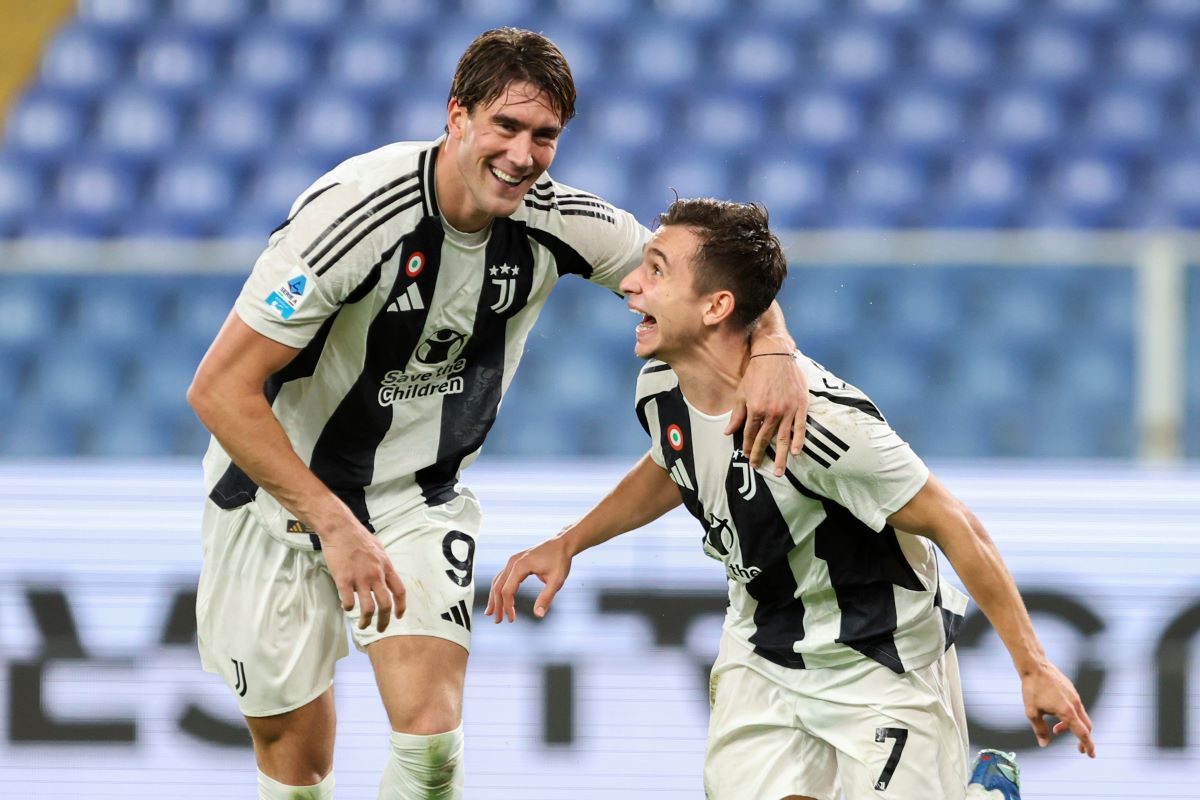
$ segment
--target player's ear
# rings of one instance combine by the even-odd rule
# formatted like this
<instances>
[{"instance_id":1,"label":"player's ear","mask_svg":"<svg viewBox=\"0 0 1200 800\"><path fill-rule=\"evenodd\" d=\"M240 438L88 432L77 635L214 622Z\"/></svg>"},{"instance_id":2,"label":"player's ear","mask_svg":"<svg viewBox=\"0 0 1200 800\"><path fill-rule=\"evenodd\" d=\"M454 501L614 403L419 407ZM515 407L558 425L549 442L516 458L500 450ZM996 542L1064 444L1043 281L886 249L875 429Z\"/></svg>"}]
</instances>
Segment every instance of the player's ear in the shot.
<instances>
[{"instance_id":1,"label":"player's ear","mask_svg":"<svg viewBox=\"0 0 1200 800\"><path fill-rule=\"evenodd\" d=\"M736 303L733 293L727 290L718 290L707 296L707 304L703 316L704 325L714 326L718 325L730 317L735 307Z\"/></svg>"},{"instance_id":2,"label":"player's ear","mask_svg":"<svg viewBox=\"0 0 1200 800\"><path fill-rule=\"evenodd\" d=\"M448 102L447 111L447 131L450 136L456 139L461 139L469 113L464 105L459 102L457 98L452 97Z\"/></svg>"}]
</instances>

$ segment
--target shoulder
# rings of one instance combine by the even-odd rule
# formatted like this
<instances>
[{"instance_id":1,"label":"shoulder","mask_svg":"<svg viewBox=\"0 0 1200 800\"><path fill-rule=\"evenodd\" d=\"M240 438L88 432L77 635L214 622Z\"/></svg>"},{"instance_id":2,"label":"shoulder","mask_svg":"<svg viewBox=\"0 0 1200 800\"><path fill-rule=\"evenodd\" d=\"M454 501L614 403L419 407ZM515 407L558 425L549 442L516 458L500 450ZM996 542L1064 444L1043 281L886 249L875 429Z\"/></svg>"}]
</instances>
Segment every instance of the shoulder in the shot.
<instances>
[{"instance_id":1,"label":"shoulder","mask_svg":"<svg viewBox=\"0 0 1200 800\"><path fill-rule=\"evenodd\" d=\"M649 234L631 214L615 206L599 196L561 183L545 175L525 196L523 203L514 216L533 228L549 233L588 257L590 251L635 239L640 244Z\"/></svg>"},{"instance_id":2,"label":"shoulder","mask_svg":"<svg viewBox=\"0 0 1200 800\"><path fill-rule=\"evenodd\" d=\"M678 386L678 378L669 364L651 358L643 367L638 375L636 394L639 401L671 390Z\"/></svg>"}]
</instances>

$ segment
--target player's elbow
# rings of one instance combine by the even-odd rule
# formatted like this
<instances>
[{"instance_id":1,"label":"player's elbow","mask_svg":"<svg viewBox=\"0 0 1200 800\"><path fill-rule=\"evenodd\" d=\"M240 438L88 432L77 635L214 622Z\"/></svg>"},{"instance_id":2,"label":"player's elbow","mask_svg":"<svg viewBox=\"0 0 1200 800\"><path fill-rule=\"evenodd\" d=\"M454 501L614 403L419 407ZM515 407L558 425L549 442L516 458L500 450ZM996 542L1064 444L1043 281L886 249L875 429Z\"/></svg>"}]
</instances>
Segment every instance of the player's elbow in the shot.
<instances>
[{"instance_id":1,"label":"player's elbow","mask_svg":"<svg viewBox=\"0 0 1200 800\"><path fill-rule=\"evenodd\" d=\"M202 364L195 374L186 394L187 402L201 422L211 430L213 420L217 412L220 398L222 394L214 381Z\"/></svg>"}]
</instances>

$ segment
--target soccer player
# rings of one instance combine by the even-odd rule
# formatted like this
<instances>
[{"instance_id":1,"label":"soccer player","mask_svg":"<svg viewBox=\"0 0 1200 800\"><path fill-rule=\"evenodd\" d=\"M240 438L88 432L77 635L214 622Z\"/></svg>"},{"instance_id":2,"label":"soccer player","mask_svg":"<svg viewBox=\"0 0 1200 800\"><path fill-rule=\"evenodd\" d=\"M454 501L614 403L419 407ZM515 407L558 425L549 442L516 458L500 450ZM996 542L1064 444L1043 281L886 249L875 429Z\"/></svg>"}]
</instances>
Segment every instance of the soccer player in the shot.
<instances>
[{"instance_id":1,"label":"soccer player","mask_svg":"<svg viewBox=\"0 0 1200 800\"><path fill-rule=\"evenodd\" d=\"M613 290L638 263L649 232L627 213L586 192L559 184L547 176L562 128L573 115L576 92L568 64L550 40L529 31L499 29L483 33L462 55L450 90L445 135L436 141L394 144L344 162L306 189L274 233L195 376L188 400L214 437L203 463L208 494L203 521L203 564L197 600L199 643L204 669L221 675L232 689L254 740L261 798L331 798L335 720L332 690L335 662L347 654L344 614L353 621L354 644L368 653L393 732L380 798L458 798L462 792L461 704L470 633L474 554L480 522L479 505L457 478L480 451L540 309L558 278L574 274ZM808 398L802 370L765 358L745 383L747 437L756 436L760 456L773 436L797 438ZM777 308L754 340L756 351L792 349Z\"/></svg>"},{"instance_id":2,"label":"soccer player","mask_svg":"<svg viewBox=\"0 0 1200 800\"><path fill-rule=\"evenodd\" d=\"M717 799L835 798L839 784L849 800L881 796L904 799L963 798L968 776L966 728L953 644L967 598L939 578L934 544L944 552L1008 649L1021 679L1026 713L1041 745L1068 728L1078 737L1079 751L1094 755L1090 721L1071 682L1047 659L1010 575L980 521L935 478L863 393L817 364L785 350L757 353L749 345L750 330L772 302L786 274L786 262L762 207L705 199L675 201L662 216L640 266L619 285L637 315L636 355L648 360L639 377L635 412L651 439L650 450L601 502L557 536L511 558L493 582L486 614L512 621L517 587L532 573L546 584L535 601L535 615L545 615L578 553L652 521L681 503L702 523L704 553L724 563L730 599L710 687L712 705L704 779L709 798ZM747 459L742 433L726 430L740 376L757 361L793 361L806 369L811 399L802 454L790 457L784 476L754 468ZM976 777L1016 798L1015 775L1002 753L984 751ZM1042 715L1060 719L1050 730Z\"/></svg>"}]
</instances>

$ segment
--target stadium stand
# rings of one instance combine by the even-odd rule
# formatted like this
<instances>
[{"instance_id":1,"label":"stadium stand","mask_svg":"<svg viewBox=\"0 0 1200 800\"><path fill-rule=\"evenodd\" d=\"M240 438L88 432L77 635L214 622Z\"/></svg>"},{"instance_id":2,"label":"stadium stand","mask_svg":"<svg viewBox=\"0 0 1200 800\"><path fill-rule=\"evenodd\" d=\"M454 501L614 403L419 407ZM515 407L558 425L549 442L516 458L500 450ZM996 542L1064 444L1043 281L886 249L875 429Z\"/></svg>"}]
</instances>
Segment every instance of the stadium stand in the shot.
<instances>
[{"instance_id":1,"label":"stadium stand","mask_svg":"<svg viewBox=\"0 0 1200 800\"><path fill-rule=\"evenodd\" d=\"M1041 0L1034 11L1021 0L863 0L852 2L665 0L652 6L627 0L446 0L81 0L74 15L47 41L32 79L9 107L0 139L0 238L264 239L302 189L341 158L397 140L431 138L441 132L447 83L460 49L485 26L511 22L546 30L571 58L580 87L580 116L568 129L552 175L600 194L649 223L671 191L763 200L778 228L1077 228L1200 227L1200 94L1194 86L1200 28L1200 5L1182 0ZM876 396L903 434L932 456L1132 456L1133 280L1130 270L890 268L808 268L793 275L782 300L803 349ZM43 276L0 272L0 455L152 455L194 453L204 438L182 400L187 377L238 291L239 275L108 277L97 271ZM627 452L639 438L627 409L634 371L624 310L592 289L563 284L540 322L489 450L509 454ZM1194 312L1188 324L1189 407L1200 408L1200 321ZM1194 410L1187 421L1186 452L1200 456L1200 420ZM1189 308L1200 308L1200 278L1190 272ZM85 417L87 408L105 414L107 427Z\"/></svg>"}]
</instances>

